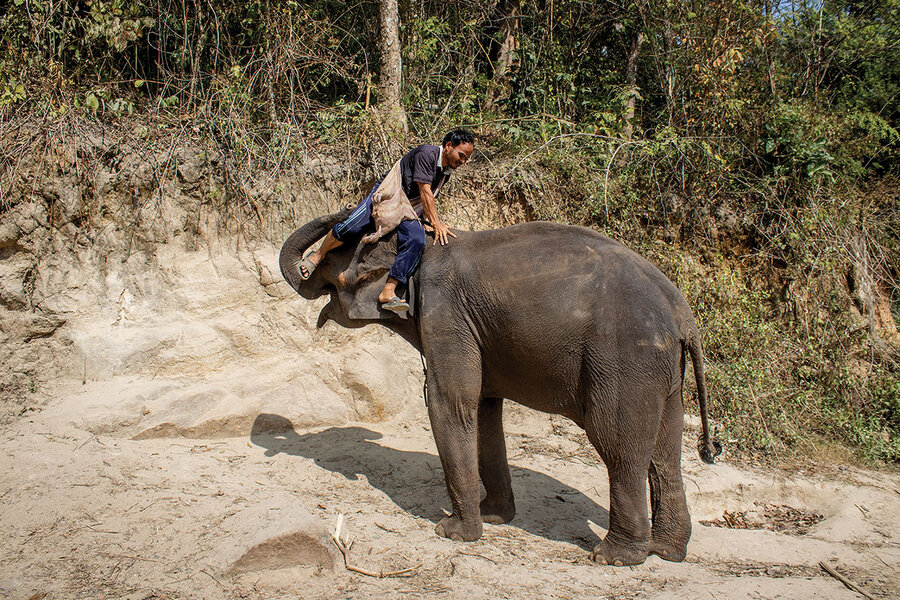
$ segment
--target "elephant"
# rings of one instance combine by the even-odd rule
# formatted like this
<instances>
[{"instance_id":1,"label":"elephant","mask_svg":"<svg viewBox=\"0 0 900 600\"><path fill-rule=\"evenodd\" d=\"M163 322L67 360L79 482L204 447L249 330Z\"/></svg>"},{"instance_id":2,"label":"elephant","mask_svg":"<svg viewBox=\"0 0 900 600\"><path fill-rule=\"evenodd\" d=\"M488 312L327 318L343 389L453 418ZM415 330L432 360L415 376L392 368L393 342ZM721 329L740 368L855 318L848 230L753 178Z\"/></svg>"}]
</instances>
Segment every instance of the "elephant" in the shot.
<instances>
[{"instance_id":1,"label":"elephant","mask_svg":"<svg viewBox=\"0 0 900 600\"><path fill-rule=\"evenodd\" d=\"M381 309L376 297L386 279L397 244L393 233L375 244L348 244L330 252L307 281L302 278L298 266L308 248L349 215L350 208L312 220L292 233L283 244L279 259L284 280L304 298L331 297L319 314L318 327L330 320L350 329L376 323L387 326L419 350L426 359L427 409L453 511L436 525L436 534L458 541L476 541L483 533L483 523L502 524L514 519L515 507L502 423L504 398L540 411L566 416L583 429L607 467L610 484L609 531L590 554L597 563L617 566L641 564L650 553L670 561L683 561L692 529L681 474L681 445L683 425L683 386L688 354L695 374L702 429L698 447L702 460L711 464L722 447L710 439L703 354L698 329L690 307L675 285L648 261L624 245L589 228L537 221L484 231L453 231L458 236L445 245L428 244L409 285L410 313L400 314ZM652 525L647 506L648 479Z\"/></svg>"}]
</instances>

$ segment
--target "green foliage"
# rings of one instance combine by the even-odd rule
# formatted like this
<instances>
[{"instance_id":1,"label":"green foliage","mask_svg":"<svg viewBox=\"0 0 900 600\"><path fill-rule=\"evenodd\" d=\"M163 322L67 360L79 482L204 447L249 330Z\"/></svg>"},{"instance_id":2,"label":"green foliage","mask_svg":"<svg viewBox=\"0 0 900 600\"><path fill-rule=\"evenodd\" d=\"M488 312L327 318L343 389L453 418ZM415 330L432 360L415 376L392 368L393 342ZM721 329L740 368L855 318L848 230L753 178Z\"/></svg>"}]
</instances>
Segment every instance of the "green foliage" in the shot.
<instances>
[{"instance_id":1,"label":"green foliage","mask_svg":"<svg viewBox=\"0 0 900 600\"><path fill-rule=\"evenodd\" d=\"M117 52L122 52L144 36L144 30L153 27L156 23L154 19L144 14L144 7L138 3L121 0L104 1L100 0L87 0L86 4L90 7L89 18L85 24L85 38L87 42L101 41Z\"/></svg>"},{"instance_id":2,"label":"green foliage","mask_svg":"<svg viewBox=\"0 0 900 600\"><path fill-rule=\"evenodd\" d=\"M834 182L833 164L835 160L828 148L835 142L828 139L830 129L822 115L817 115L811 110L805 110L802 106L779 104L775 108L771 122L766 124L763 142L765 152L772 162L772 174L777 177L798 177L802 180L817 181L823 178L829 182Z\"/></svg>"},{"instance_id":3,"label":"green foliage","mask_svg":"<svg viewBox=\"0 0 900 600\"><path fill-rule=\"evenodd\" d=\"M318 134L323 141L334 141L340 136L346 134L347 124L355 118L359 118L363 115L364 104L357 102L346 103L338 102L332 108L319 110L315 115L315 119L308 123L310 129Z\"/></svg>"},{"instance_id":4,"label":"green foliage","mask_svg":"<svg viewBox=\"0 0 900 600\"><path fill-rule=\"evenodd\" d=\"M881 368L866 377L844 373L839 382L843 389L836 389L832 386L826 389L828 406L826 416L830 434L844 438L862 451L864 457L872 460L890 463L900 462L900 424L897 419L900 414L900 374ZM859 406L847 403L841 396L845 395L844 386L865 391Z\"/></svg>"},{"instance_id":5,"label":"green foliage","mask_svg":"<svg viewBox=\"0 0 900 600\"><path fill-rule=\"evenodd\" d=\"M0 107L10 104L14 104L22 101L27 98L27 92L24 84L20 82L13 76L0 78L0 99Z\"/></svg>"},{"instance_id":6,"label":"green foliage","mask_svg":"<svg viewBox=\"0 0 900 600\"><path fill-rule=\"evenodd\" d=\"M622 53L629 42L627 34L618 32L614 27L615 15L588 9L581 2L556 2L552 15L546 2L524 2L521 37L517 66L511 75L512 92L505 104L510 115L543 115L538 131L545 142L549 134L540 130L550 126L559 132L563 125L578 125L579 130L592 133L610 133L608 126L614 123L618 129L627 91L622 88Z\"/></svg>"},{"instance_id":7,"label":"green foliage","mask_svg":"<svg viewBox=\"0 0 900 600\"><path fill-rule=\"evenodd\" d=\"M720 434L736 451L773 457L801 453L815 453L822 440L837 439L855 448L862 457L873 461L896 462L900 459L900 372L885 364L868 365L847 353L849 345L865 340L860 332L848 339L843 332L852 328L841 321L841 312L816 310L815 316L799 314L798 318L780 313L781 304L768 289L751 287L754 279L737 270L723 256L717 256L710 265L668 255L661 258L664 267L692 303L699 321L707 364L707 381L711 395L710 412L723 428ZM826 273L814 282L834 292Z\"/></svg>"}]
</instances>

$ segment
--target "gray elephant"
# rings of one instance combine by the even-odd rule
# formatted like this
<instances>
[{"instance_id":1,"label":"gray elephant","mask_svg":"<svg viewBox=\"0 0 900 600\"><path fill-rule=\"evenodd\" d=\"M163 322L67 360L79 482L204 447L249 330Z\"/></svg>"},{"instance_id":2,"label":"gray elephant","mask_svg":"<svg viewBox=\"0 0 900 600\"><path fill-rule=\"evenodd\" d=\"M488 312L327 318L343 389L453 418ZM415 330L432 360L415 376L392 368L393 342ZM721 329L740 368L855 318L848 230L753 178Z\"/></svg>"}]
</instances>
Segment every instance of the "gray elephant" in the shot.
<instances>
[{"instance_id":1,"label":"gray elephant","mask_svg":"<svg viewBox=\"0 0 900 600\"><path fill-rule=\"evenodd\" d=\"M710 463L721 448L709 438L703 356L696 323L684 297L658 269L624 245L586 228L538 222L479 232L461 232L446 246L428 244L409 289L411 310L406 316L379 309L376 297L386 278L396 244L394 235L376 244L347 245L331 252L307 281L301 278L298 266L308 248L348 214L350 209L311 221L293 233L282 246L279 263L284 278L304 299L332 295L319 317L319 327L329 319L349 328L378 322L396 332L424 354L427 361L428 412L454 512L436 525L437 535L470 542L481 537L484 523L508 523L516 514L502 424L502 399L510 399L537 410L564 415L583 428L607 467L610 481L609 532L591 554L597 562L613 565L640 564L650 553L677 562L685 558L691 527L681 475L682 393L687 355L692 360L698 392L702 429L699 452ZM652 524L648 517L646 490L649 481ZM479 478L487 494L481 500Z\"/></svg>"}]
</instances>

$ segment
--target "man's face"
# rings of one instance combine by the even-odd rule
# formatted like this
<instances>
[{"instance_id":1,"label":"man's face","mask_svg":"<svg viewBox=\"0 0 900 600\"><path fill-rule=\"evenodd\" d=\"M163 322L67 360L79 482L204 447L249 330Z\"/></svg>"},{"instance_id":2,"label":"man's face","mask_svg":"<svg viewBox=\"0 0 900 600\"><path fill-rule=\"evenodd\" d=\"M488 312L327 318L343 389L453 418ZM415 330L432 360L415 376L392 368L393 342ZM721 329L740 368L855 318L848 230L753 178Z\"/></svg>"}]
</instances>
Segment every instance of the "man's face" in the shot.
<instances>
[{"instance_id":1,"label":"man's face","mask_svg":"<svg viewBox=\"0 0 900 600\"><path fill-rule=\"evenodd\" d=\"M465 164L473 152L474 148L473 144L468 142L464 142L454 147L450 141L444 147L443 152L447 159L447 165L455 169L456 169Z\"/></svg>"}]
</instances>

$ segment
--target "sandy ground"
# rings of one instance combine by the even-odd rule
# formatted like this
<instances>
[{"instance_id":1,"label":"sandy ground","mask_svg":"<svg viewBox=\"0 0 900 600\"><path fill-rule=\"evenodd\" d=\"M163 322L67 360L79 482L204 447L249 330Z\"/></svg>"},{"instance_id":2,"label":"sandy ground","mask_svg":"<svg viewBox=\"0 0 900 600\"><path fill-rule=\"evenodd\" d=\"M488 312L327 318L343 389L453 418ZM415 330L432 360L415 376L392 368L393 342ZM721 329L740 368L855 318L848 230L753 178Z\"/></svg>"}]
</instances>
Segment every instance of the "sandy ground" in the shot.
<instances>
[{"instance_id":1,"label":"sandy ground","mask_svg":"<svg viewBox=\"0 0 900 600\"><path fill-rule=\"evenodd\" d=\"M40 389L0 430L0 597L25 600L47 598L211 599L228 598L712 598L861 598L818 565L823 560L878 599L900 597L900 479L894 474L839 468L813 472L768 472L723 460L712 466L702 464L691 447L695 434L687 431L683 466L694 527L687 560L677 565L652 557L638 567L601 567L587 559L608 525L608 484L604 467L582 433L567 421L508 405L505 422L518 514L510 525L486 526L482 540L461 544L436 537L432 529L450 505L420 393L421 371L417 355L395 338L375 330L313 329L318 306L289 295L278 282L275 247L243 253L161 252L156 265L139 279L110 279L92 307L79 309L76 294L66 312L66 323L54 334L69 341L69 375ZM330 537L341 514L352 566L374 573L406 571L384 579L348 570Z\"/></svg>"}]
</instances>

